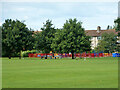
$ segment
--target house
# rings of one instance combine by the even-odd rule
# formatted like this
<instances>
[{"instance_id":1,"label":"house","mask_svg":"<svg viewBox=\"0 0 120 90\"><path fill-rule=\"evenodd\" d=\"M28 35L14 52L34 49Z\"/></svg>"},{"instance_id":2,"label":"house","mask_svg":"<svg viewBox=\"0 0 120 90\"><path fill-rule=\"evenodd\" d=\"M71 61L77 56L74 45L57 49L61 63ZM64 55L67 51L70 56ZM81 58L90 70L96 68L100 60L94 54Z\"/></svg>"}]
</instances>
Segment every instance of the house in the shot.
<instances>
[{"instance_id":1,"label":"house","mask_svg":"<svg viewBox=\"0 0 120 90\"><path fill-rule=\"evenodd\" d=\"M99 26L98 25L97 30L85 30L86 35L91 37L91 49L95 49L93 48L97 47L99 39L100 41L101 39L101 37L103 33L113 33L117 35L119 33L115 31L115 29L101 30L101 27Z\"/></svg>"},{"instance_id":2,"label":"house","mask_svg":"<svg viewBox=\"0 0 120 90\"><path fill-rule=\"evenodd\" d=\"M36 34L41 32L43 31L37 31L39 30L35 31L32 31L33 35L32 35L33 37L35 33Z\"/></svg>"}]
</instances>

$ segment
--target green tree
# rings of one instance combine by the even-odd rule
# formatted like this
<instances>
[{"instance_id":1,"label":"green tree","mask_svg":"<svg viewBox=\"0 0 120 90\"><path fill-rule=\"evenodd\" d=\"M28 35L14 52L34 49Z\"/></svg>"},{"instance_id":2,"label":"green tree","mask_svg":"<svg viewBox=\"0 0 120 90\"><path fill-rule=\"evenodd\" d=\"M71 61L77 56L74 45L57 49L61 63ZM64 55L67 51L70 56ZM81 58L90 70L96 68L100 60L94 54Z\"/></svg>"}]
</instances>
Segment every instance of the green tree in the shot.
<instances>
[{"instance_id":1,"label":"green tree","mask_svg":"<svg viewBox=\"0 0 120 90\"><path fill-rule=\"evenodd\" d=\"M53 41L51 45L52 51L55 52L64 53L64 49L62 49L62 45L63 45L62 41L64 41L64 37L63 37L65 34L63 30L59 29L57 29L55 34L55 38L53 38Z\"/></svg>"},{"instance_id":2,"label":"green tree","mask_svg":"<svg viewBox=\"0 0 120 90\"><path fill-rule=\"evenodd\" d=\"M54 28L51 20L47 20L45 24L44 22L43 28L41 28L42 32L38 33L35 35L36 41L36 48L37 50L41 50L45 53L50 53L48 52L52 51L51 45L52 43L52 41L54 37L54 35L56 31L56 29Z\"/></svg>"},{"instance_id":3,"label":"green tree","mask_svg":"<svg viewBox=\"0 0 120 90\"><path fill-rule=\"evenodd\" d=\"M9 55L9 60L11 57L12 56L17 53L19 53L20 59L21 57L21 51L24 50L32 49L33 48L34 38L32 36L32 31L28 29L24 23L25 22L21 22L18 20L7 19L7 21L6 19L4 24L3 22L2 29L2 47L3 45L2 50L8 57Z\"/></svg>"},{"instance_id":4,"label":"green tree","mask_svg":"<svg viewBox=\"0 0 120 90\"><path fill-rule=\"evenodd\" d=\"M120 18L118 17L114 22L116 27L116 31L120 31Z\"/></svg>"},{"instance_id":5,"label":"green tree","mask_svg":"<svg viewBox=\"0 0 120 90\"><path fill-rule=\"evenodd\" d=\"M107 29L107 30L111 28L110 27L108 24Z\"/></svg>"},{"instance_id":6,"label":"green tree","mask_svg":"<svg viewBox=\"0 0 120 90\"><path fill-rule=\"evenodd\" d=\"M72 54L72 59L74 59L74 53L82 52L86 51L90 51L90 43L91 43L89 39L91 38L88 36L86 36L84 29L83 27L82 29L82 24L81 22L77 22L77 19L70 19L65 21L67 22L65 23L62 30L57 30L57 32L55 34L55 38L53 40L52 46L53 50L58 52L67 53L71 52Z\"/></svg>"},{"instance_id":7,"label":"green tree","mask_svg":"<svg viewBox=\"0 0 120 90\"><path fill-rule=\"evenodd\" d=\"M114 27L113 25L113 27L109 25L107 26L107 30L115 28Z\"/></svg>"},{"instance_id":8,"label":"green tree","mask_svg":"<svg viewBox=\"0 0 120 90\"><path fill-rule=\"evenodd\" d=\"M116 35L113 33L103 33L102 35L102 39L100 40L96 49L96 50L100 51L109 52L111 53L117 50L117 43L116 45L117 39L117 35Z\"/></svg>"},{"instance_id":9,"label":"green tree","mask_svg":"<svg viewBox=\"0 0 120 90\"><path fill-rule=\"evenodd\" d=\"M115 25L114 25L114 29L116 30L116 32L118 32L118 36L120 36L120 18L119 17L114 21ZM119 32L118 31L119 31Z\"/></svg>"}]
</instances>

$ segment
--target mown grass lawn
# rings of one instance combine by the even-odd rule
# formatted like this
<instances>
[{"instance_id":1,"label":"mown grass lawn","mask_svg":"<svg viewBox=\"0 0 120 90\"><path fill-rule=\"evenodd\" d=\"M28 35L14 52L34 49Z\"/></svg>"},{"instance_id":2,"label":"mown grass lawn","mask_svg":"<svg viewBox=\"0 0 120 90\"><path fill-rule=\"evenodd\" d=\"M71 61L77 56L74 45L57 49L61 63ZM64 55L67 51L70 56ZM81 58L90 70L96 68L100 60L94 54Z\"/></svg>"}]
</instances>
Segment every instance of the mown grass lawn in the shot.
<instances>
[{"instance_id":1,"label":"mown grass lawn","mask_svg":"<svg viewBox=\"0 0 120 90\"><path fill-rule=\"evenodd\" d=\"M104 58L87 58L85 62L84 59L82 59L72 60L71 58L55 59L50 59L46 60L44 59L42 60L38 58L27 58L21 59L21 60L17 58L13 58L10 60L7 58L2 58L2 87L5 88L117 88L118 86L118 58L108 57Z\"/></svg>"}]
</instances>

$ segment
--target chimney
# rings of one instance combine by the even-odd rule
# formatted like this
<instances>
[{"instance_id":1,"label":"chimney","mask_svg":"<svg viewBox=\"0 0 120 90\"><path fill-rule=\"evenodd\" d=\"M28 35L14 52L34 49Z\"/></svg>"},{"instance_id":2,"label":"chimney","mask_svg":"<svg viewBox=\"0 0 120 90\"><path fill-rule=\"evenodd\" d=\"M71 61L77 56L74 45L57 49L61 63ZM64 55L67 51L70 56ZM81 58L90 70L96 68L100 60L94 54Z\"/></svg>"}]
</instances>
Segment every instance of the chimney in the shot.
<instances>
[{"instance_id":1,"label":"chimney","mask_svg":"<svg viewBox=\"0 0 120 90\"><path fill-rule=\"evenodd\" d=\"M100 33L101 27L99 25L97 28L97 33Z\"/></svg>"}]
</instances>

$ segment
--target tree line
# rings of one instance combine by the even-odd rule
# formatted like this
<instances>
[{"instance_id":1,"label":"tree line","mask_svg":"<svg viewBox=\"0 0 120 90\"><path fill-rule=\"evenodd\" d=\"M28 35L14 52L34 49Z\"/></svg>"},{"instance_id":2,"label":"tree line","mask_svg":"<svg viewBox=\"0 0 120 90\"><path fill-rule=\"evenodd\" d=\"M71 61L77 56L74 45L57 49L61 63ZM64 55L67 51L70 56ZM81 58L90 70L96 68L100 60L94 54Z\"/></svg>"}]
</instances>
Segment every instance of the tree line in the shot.
<instances>
[{"instance_id":1,"label":"tree line","mask_svg":"<svg viewBox=\"0 0 120 90\"><path fill-rule=\"evenodd\" d=\"M62 29L54 28L51 20L48 20L44 23L42 29L41 27L42 32L38 33L32 33L35 31L31 29L28 29L26 25L23 21L8 19L6 19L4 23L3 23L1 28L2 32L2 55L5 56L9 57L9 59L13 56L19 55L20 59L21 57L21 51L29 50L33 50L33 49L42 51L44 53L48 53L51 51L59 53L67 53L71 52L72 54L72 59L74 59L74 53L79 53L92 50L91 49L91 43L90 36L86 36L85 31L85 30L82 26L82 22L76 20L76 18L67 20L66 21L63 26ZM99 43L99 46L101 49L100 45ZM117 40L116 38L114 41L114 43L116 39ZM117 23L119 22L114 22ZM112 48L111 46L110 48Z\"/></svg>"}]
</instances>

